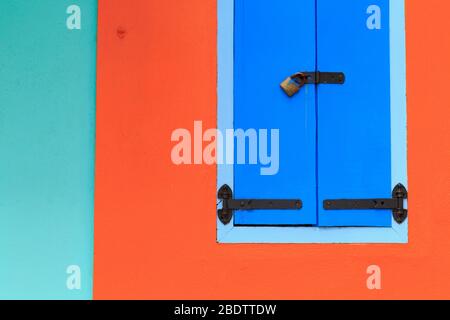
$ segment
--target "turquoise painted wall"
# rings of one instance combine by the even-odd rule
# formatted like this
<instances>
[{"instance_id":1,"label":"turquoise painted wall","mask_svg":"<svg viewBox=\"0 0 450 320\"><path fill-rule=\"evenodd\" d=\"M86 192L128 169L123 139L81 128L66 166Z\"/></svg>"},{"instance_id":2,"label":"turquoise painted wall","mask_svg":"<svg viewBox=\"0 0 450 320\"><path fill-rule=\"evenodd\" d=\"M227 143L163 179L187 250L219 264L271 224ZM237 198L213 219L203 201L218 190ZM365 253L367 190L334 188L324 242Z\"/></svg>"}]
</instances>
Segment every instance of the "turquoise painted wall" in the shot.
<instances>
[{"instance_id":1,"label":"turquoise painted wall","mask_svg":"<svg viewBox=\"0 0 450 320\"><path fill-rule=\"evenodd\" d=\"M2 0L0 4L0 298L9 299L90 299L92 295L93 241L93 198L94 176L95 104L97 0L41 0L37 1L21 0ZM66 9L71 5L77 5L81 10L81 29L70 29L67 25L68 14ZM69 290L66 280L76 280L67 273L67 268L73 265L79 267L81 272L81 290Z\"/></svg>"}]
</instances>

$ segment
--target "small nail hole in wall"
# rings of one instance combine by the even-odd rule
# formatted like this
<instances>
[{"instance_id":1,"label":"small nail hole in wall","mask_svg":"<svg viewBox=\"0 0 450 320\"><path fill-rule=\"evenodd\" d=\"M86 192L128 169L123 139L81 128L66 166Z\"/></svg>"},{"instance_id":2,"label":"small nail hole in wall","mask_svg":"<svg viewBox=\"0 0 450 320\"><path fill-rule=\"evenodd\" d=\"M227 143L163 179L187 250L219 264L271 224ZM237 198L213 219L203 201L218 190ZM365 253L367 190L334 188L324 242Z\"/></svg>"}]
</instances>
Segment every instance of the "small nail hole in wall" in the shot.
<instances>
[{"instance_id":1,"label":"small nail hole in wall","mask_svg":"<svg viewBox=\"0 0 450 320\"><path fill-rule=\"evenodd\" d=\"M126 29L123 27L119 26L116 31L116 33L119 39L124 39L127 33Z\"/></svg>"}]
</instances>

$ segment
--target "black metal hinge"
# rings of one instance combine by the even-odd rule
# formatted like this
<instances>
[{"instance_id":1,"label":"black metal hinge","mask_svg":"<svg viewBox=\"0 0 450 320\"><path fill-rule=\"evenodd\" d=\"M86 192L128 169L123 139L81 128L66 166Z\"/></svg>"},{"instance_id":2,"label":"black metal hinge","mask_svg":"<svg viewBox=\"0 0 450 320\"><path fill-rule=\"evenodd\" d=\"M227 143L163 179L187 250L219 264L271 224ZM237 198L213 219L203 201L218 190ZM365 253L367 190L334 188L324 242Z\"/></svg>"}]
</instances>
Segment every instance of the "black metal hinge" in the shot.
<instances>
[{"instance_id":1,"label":"black metal hinge","mask_svg":"<svg viewBox=\"0 0 450 320\"><path fill-rule=\"evenodd\" d=\"M222 201L222 209L218 209L218 216L220 221L225 225L229 224L232 220L234 211L239 210L301 210L303 206L302 200L276 200L254 199L242 199L238 200L233 198L233 193L231 189L228 185L223 185L219 190L218 195L218 199Z\"/></svg>"},{"instance_id":2,"label":"black metal hinge","mask_svg":"<svg viewBox=\"0 0 450 320\"><path fill-rule=\"evenodd\" d=\"M394 189L392 195L392 199L353 199L331 200L324 200L324 210L392 210L394 219L397 223L401 224L408 218L408 211L405 207L405 201L408 197L407 189L402 184L398 184Z\"/></svg>"}]
</instances>

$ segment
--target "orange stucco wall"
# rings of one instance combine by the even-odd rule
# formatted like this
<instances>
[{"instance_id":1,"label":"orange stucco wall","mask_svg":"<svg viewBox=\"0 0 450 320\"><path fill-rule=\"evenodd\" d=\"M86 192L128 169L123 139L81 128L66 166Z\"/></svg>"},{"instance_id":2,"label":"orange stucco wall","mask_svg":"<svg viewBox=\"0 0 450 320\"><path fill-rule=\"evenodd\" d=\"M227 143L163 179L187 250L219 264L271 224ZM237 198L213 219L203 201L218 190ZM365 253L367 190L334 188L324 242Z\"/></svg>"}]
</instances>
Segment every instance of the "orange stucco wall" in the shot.
<instances>
[{"instance_id":1,"label":"orange stucco wall","mask_svg":"<svg viewBox=\"0 0 450 320\"><path fill-rule=\"evenodd\" d=\"M99 299L115 298L138 299L247 299L364 298L450 298L450 101L448 76L450 72L449 2L440 0L407 0L407 70L409 144L410 240L409 245L220 245L216 243L216 168L212 166L174 166L171 161L171 132L177 128L191 128L195 120L203 120L205 127L214 128L216 120L216 0L180 0L174 1L138 0L99 0L98 87L94 298ZM366 286L366 268L374 263L382 268L382 291L369 291Z\"/></svg>"}]
</instances>

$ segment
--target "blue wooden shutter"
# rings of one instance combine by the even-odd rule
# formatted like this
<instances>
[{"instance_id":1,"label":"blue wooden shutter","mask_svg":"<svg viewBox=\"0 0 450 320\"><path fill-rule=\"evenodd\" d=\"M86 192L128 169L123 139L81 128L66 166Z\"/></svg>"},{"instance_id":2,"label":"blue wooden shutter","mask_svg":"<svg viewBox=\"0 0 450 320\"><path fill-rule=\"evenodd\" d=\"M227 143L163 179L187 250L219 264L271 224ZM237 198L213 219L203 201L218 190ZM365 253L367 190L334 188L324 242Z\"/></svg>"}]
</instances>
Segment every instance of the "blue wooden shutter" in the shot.
<instances>
[{"instance_id":1,"label":"blue wooden shutter","mask_svg":"<svg viewBox=\"0 0 450 320\"><path fill-rule=\"evenodd\" d=\"M246 211L235 212L235 225L313 225L317 223L316 194L316 116L315 104L316 96L314 85L306 88L293 99L288 98L279 87L280 82L297 71L314 70L316 65L315 14L315 0L287 0L283 1L261 0L235 0L235 7L234 120L234 128L246 129L280 129L279 172L275 175L261 175L261 165L234 165L234 194L236 198L290 199L298 198L303 200L304 206L301 211L268 211L264 210Z\"/></svg>"},{"instance_id":2,"label":"blue wooden shutter","mask_svg":"<svg viewBox=\"0 0 450 320\"><path fill-rule=\"evenodd\" d=\"M318 85L318 154L319 226L367 226L390 227L392 223L392 210L344 210L330 211L324 210L323 201L329 199L356 199L391 198L392 189L391 174L390 90L389 9L389 0L364 0L360 1L348 0L339 1L331 0L318 0L318 70L338 70L346 73L346 82L344 86L334 86ZM381 24L374 26L371 16L379 9Z\"/></svg>"}]
</instances>

